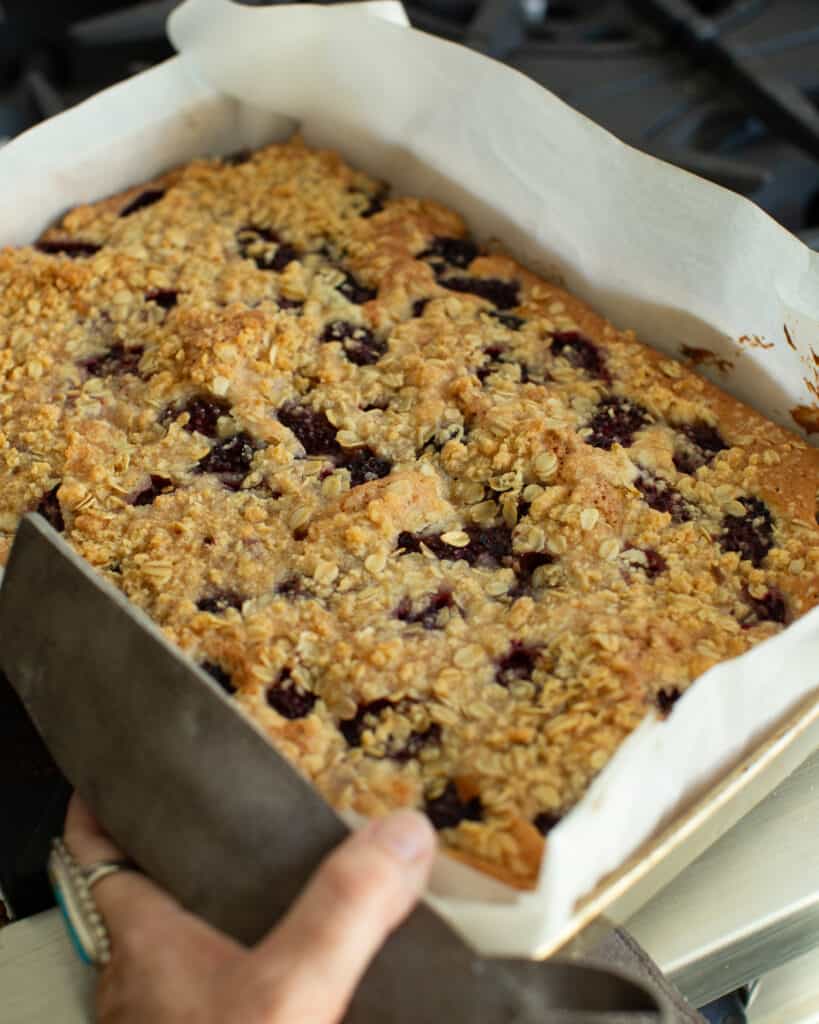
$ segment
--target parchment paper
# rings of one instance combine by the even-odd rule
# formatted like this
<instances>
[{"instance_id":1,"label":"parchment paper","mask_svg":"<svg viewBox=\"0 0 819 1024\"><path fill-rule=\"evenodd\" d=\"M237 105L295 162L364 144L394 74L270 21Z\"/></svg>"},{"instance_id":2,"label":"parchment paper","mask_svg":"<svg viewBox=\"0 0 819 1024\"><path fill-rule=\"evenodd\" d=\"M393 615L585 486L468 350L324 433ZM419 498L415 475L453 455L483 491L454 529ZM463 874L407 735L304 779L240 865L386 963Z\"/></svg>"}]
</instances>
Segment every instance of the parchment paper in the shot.
<instances>
[{"instance_id":1,"label":"parchment paper","mask_svg":"<svg viewBox=\"0 0 819 1024\"><path fill-rule=\"evenodd\" d=\"M682 345L709 349L732 364L730 371L707 371L727 390L793 430L790 409L816 403L819 361L819 258L748 201L630 149L518 73L479 55L406 27L401 8L392 2L354 6L249 8L221 0L188 0L170 17L169 34L182 55L107 91L26 134L0 152L0 177L7 200L0 212L0 243L25 244L67 208L117 191L193 156L228 152L285 137L298 124L309 142L338 148L346 158L405 192L432 196L463 213L479 238L498 237L519 259L560 280L616 323L674 356ZM714 668L678 702L668 721L648 720L627 740L578 806L551 832L537 892L522 895L441 857L428 899L485 953L534 954L569 920L575 901L634 850L685 796L713 777L753 739L819 684L819 609L786 630L742 657Z\"/></svg>"}]
</instances>

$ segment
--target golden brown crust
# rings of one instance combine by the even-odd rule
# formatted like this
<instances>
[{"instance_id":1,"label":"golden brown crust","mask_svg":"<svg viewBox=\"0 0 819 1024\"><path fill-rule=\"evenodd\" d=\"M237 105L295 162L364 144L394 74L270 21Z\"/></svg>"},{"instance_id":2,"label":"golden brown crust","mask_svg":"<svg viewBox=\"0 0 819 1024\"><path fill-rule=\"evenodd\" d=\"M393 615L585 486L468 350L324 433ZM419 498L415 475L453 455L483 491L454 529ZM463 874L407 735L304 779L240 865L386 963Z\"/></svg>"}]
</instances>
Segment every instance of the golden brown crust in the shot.
<instances>
[{"instance_id":1,"label":"golden brown crust","mask_svg":"<svg viewBox=\"0 0 819 1024\"><path fill-rule=\"evenodd\" d=\"M296 141L262 150L243 164L198 160L146 186L73 211L35 247L0 252L1 554L5 555L21 512L40 507L83 555L233 690L239 703L335 805L375 815L399 804L425 805L456 856L518 886L534 883L545 831L577 801L620 743L653 706L664 710L708 666L743 652L819 602L819 532L815 518L819 452L668 358L612 327L572 296L534 276L501 252L471 252L461 219L432 201L383 198L379 183Z\"/></svg>"}]
</instances>

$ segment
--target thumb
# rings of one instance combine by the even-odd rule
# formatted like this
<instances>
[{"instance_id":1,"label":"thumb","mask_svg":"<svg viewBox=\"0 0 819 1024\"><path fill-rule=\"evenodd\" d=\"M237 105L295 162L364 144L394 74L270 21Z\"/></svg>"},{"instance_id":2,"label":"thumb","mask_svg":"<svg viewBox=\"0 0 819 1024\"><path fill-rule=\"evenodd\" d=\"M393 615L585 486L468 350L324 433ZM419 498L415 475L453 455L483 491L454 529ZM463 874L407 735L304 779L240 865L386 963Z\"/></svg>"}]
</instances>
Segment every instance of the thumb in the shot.
<instances>
[{"instance_id":1,"label":"thumb","mask_svg":"<svg viewBox=\"0 0 819 1024\"><path fill-rule=\"evenodd\" d=\"M402 921L416 903L429 874L437 839L427 819L418 812L405 810L372 822L346 840L327 858L280 926L254 950L257 968L282 1020L328 1024L340 1019L363 972L390 932Z\"/></svg>"}]
</instances>

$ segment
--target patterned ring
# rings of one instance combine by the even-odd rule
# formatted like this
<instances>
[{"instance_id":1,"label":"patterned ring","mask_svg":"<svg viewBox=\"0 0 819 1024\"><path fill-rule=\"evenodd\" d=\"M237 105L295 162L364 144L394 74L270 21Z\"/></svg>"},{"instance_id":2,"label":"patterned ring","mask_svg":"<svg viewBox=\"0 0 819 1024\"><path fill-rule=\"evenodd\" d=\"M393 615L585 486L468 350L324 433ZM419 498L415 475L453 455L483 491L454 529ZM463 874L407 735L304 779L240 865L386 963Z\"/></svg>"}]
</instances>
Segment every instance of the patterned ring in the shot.
<instances>
[{"instance_id":1,"label":"patterned ring","mask_svg":"<svg viewBox=\"0 0 819 1024\"><path fill-rule=\"evenodd\" d=\"M69 936L78 954L84 963L102 968L109 962L111 952L109 935L102 917L95 904L91 890L95 884L114 872L126 869L134 869L135 865L129 860L100 861L83 868L70 852L61 838L55 838L52 842L52 848L48 864L48 872L54 894L63 916Z\"/></svg>"}]
</instances>

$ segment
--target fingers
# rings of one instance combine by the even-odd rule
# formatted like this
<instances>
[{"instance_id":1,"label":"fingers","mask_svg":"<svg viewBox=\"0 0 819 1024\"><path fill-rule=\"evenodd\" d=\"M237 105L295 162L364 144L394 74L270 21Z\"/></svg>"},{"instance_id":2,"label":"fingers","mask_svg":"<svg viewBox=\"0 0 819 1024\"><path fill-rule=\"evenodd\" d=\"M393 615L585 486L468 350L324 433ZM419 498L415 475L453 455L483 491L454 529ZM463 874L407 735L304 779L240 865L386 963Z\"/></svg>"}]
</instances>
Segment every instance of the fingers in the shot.
<instances>
[{"instance_id":1,"label":"fingers","mask_svg":"<svg viewBox=\"0 0 819 1024\"><path fill-rule=\"evenodd\" d=\"M436 846L436 837L425 816L413 811L402 811L370 824L338 847L326 860L282 924L253 952L282 1020L328 1021L339 1020L361 975L390 932L400 923L417 901L428 876Z\"/></svg>"},{"instance_id":2,"label":"fingers","mask_svg":"<svg viewBox=\"0 0 819 1024\"><path fill-rule=\"evenodd\" d=\"M436 846L435 834L424 816L407 810L372 823L346 841L328 857L282 924L250 954L181 909L170 897L138 872L122 871L105 878L94 887L94 897L110 931L113 956L97 995L101 1021L159 1020L167 1009L190 1011L190 1019L212 1020L239 1019L266 1024L296 1020L301 1024L332 1024L339 1021L364 970L387 936L414 906L426 881ZM81 864L122 857L117 845L103 831L83 802L73 797L66 822L66 842Z\"/></svg>"},{"instance_id":3,"label":"fingers","mask_svg":"<svg viewBox=\"0 0 819 1024\"><path fill-rule=\"evenodd\" d=\"M147 1021L195 1020L205 1022L229 1020L226 1015L212 1017L210 1012L225 987L224 979L246 954L241 946L182 909L175 900L137 871L126 870L109 875L93 886L93 899L107 927L111 943L111 959L101 976L96 995L97 1019L103 1024L143 1024ZM65 825L65 844L83 867L100 860L122 859L122 852L101 827L83 801L75 794L70 802Z\"/></svg>"},{"instance_id":4,"label":"fingers","mask_svg":"<svg viewBox=\"0 0 819 1024\"><path fill-rule=\"evenodd\" d=\"M167 920L168 916L182 912L175 900L139 872L127 869L109 875L94 885L93 897L110 933L113 949L124 940L130 944L134 931L142 929L144 922ZM80 796L74 792L68 807L64 835L66 845L80 865L87 866L97 861L123 859L125 855L104 831Z\"/></svg>"},{"instance_id":5,"label":"fingers","mask_svg":"<svg viewBox=\"0 0 819 1024\"><path fill-rule=\"evenodd\" d=\"M64 832L66 844L80 864L85 865L101 860L122 859L124 854L103 830L83 799L75 792L72 796L68 806Z\"/></svg>"}]
</instances>

